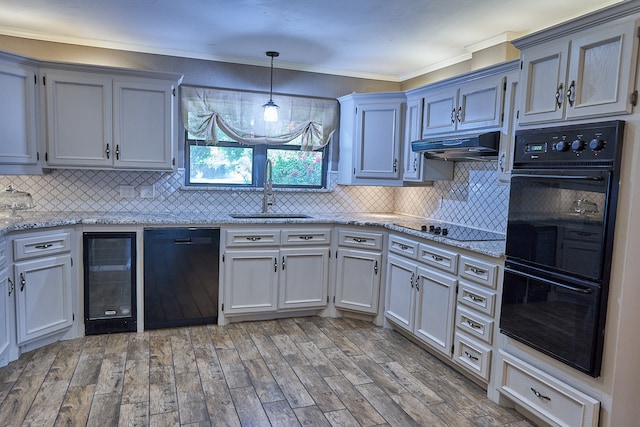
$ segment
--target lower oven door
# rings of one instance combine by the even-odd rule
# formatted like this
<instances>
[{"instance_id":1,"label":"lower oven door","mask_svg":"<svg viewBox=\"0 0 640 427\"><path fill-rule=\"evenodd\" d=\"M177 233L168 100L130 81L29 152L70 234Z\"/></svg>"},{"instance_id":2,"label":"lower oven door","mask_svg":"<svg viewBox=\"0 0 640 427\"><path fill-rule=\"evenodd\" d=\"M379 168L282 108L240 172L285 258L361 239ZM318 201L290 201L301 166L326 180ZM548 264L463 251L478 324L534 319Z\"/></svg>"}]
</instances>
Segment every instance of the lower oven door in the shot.
<instances>
[{"instance_id":1,"label":"lower oven door","mask_svg":"<svg viewBox=\"0 0 640 427\"><path fill-rule=\"evenodd\" d=\"M507 262L505 269L500 322L500 331L507 336L519 341L594 377L599 375L602 354L604 323L600 305L601 288L598 284L554 274Z\"/></svg>"}]
</instances>

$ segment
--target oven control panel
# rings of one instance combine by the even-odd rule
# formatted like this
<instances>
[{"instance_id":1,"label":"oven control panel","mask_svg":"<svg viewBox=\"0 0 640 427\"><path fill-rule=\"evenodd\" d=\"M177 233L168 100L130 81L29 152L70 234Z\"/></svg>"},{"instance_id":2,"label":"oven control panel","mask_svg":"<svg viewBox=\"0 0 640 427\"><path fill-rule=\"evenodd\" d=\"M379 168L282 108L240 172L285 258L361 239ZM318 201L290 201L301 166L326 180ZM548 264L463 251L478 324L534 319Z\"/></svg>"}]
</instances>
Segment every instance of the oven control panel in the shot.
<instances>
[{"instance_id":1,"label":"oven control panel","mask_svg":"<svg viewBox=\"0 0 640 427\"><path fill-rule=\"evenodd\" d=\"M514 166L519 163L536 164L547 162L566 162L573 163L578 161L583 162L614 162L621 144L624 122L620 121L611 122L540 129L530 129L517 131L515 138Z\"/></svg>"}]
</instances>

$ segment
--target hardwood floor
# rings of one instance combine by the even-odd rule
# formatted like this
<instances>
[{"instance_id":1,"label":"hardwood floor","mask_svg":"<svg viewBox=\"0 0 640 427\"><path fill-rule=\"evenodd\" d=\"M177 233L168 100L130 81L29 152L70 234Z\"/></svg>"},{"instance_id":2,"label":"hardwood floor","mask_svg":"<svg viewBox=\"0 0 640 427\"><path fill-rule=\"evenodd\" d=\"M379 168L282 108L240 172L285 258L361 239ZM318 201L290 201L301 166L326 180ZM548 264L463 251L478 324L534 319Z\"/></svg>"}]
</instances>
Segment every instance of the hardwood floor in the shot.
<instances>
[{"instance_id":1,"label":"hardwood floor","mask_svg":"<svg viewBox=\"0 0 640 427\"><path fill-rule=\"evenodd\" d=\"M214 325L158 330L147 332L92 336L57 343L26 354L0 371L0 425L5 426L256 426L379 426L531 426L517 412L495 405L485 397L485 391L397 333L362 321L310 317L280 320L232 324L225 327Z\"/></svg>"}]
</instances>

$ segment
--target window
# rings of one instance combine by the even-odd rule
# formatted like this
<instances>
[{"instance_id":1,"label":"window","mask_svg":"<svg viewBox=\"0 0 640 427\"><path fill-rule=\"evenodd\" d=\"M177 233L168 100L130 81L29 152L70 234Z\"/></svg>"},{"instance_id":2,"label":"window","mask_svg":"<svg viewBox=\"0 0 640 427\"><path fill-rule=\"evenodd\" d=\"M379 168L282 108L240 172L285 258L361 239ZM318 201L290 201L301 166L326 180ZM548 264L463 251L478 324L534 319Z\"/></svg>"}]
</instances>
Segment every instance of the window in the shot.
<instances>
[{"instance_id":1,"label":"window","mask_svg":"<svg viewBox=\"0 0 640 427\"><path fill-rule=\"evenodd\" d=\"M202 186L218 186L263 187L265 180L265 163L267 158L272 161L272 181L274 187L289 188L325 188L328 162L324 147L314 151L301 151L300 142L295 140L283 145L268 145L264 144L249 146L221 139L217 145L207 145L200 141L192 139L187 139L186 163L187 167L187 185Z\"/></svg>"},{"instance_id":2,"label":"window","mask_svg":"<svg viewBox=\"0 0 640 427\"><path fill-rule=\"evenodd\" d=\"M217 186L262 187L265 181L265 163L268 158L272 164L272 183L276 187L311 188L325 188L328 164L327 146L335 130L338 109L336 100L278 95L277 102L280 107L278 122L265 122L262 118L264 95L251 92L185 86L181 86L183 122L186 130L185 165L187 171L185 184L196 186Z\"/></svg>"}]
</instances>

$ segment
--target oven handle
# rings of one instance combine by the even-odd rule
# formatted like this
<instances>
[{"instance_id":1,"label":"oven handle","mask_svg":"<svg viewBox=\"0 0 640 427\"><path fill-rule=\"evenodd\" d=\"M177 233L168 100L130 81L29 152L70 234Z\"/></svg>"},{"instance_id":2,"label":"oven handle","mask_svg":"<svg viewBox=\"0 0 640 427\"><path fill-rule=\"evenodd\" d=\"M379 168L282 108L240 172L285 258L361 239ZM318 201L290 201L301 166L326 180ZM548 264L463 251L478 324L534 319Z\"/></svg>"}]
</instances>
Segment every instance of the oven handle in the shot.
<instances>
[{"instance_id":1,"label":"oven handle","mask_svg":"<svg viewBox=\"0 0 640 427\"><path fill-rule=\"evenodd\" d=\"M535 178L558 179L584 180L582 179L597 181L603 181L605 177L599 176L585 176L557 175L541 175L519 174L513 174L510 176L515 177Z\"/></svg>"},{"instance_id":2,"label":"oven handle","mask_svg":"<svg viewBox=\"0 0 640 427\"><path fill-rule=\"evenodd\" d=\"M507 269L515 274L539 281L553 286L557 286L563 288L576 292L584 294L589 294L594 293L592 289L573 286L565 285L567 284L562 284L545 279L525 272Z\"/></svg>"}]
</instances>

